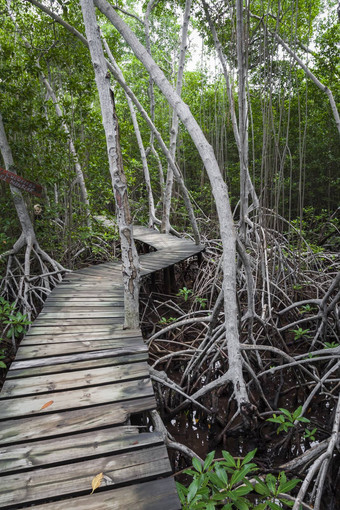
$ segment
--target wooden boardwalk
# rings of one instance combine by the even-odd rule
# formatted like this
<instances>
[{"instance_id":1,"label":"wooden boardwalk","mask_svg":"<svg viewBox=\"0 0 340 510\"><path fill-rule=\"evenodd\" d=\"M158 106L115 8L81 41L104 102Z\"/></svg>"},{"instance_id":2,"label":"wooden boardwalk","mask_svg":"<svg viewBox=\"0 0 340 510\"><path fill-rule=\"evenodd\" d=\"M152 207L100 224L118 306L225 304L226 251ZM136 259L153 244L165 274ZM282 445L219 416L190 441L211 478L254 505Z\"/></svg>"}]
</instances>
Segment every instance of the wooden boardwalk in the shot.
<instances>
[{"instance_id":1,"label":"wooden boardwalk","mask_svg":"<svg viewBox=\"0 0 340 510\"><path fill-rule=\"evenodd\" d=\"M166 448L160 436L139 426L138 415L155 408L156 404L147 366L148 353L139 330L123 330L123 292L120 263L105 263L68 274L49 296L42 311L21 343L0 395L0 509L32 508L50 510L130 510L179 510L181 506L176 492ZM203 248L188 241L155 232L143 227L134 227L134 237L158 250L141 256L141 274L145 275L167 267L201 252ZM103 473L102 485L90 496L92 479L99 473Z\"/></svg>"}]
</instances>

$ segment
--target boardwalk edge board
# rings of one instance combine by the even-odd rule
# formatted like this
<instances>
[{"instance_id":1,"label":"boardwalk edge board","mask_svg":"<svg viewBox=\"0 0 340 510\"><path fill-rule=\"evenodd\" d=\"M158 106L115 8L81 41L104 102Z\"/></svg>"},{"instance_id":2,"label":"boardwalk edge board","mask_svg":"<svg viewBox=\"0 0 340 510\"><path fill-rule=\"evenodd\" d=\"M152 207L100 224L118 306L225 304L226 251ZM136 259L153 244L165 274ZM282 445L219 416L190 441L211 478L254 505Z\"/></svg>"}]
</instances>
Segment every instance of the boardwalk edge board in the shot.
<instances>
[{"instance_id":1,"label":"boardwalk edge board","mask_svg":"<svg viewBox=\"0 0 340 510\"><path fill-rule=\"evenodd\" d=\"M147 365L148 350L143 341L140 330L131 331L123 330L124 312L124 296L120 262L109 262L81 269L66 275L64 279L47 297L44 308L22 341L9 371L0 396L0 505L2 509L29 508L44 510L122 510L133 508L147 510L179 510L181 506L177 494L166 449L162 437L137 418L130 422L132 416L140 416L157 407ZM154 231L137 225L134 229L134 238L152 248L141 256L141 275L148 275L199 254L205 248L190 241ZM92 478L103 472L103 480L99 488L90 497Z\"/></svg>"}]
</instances>

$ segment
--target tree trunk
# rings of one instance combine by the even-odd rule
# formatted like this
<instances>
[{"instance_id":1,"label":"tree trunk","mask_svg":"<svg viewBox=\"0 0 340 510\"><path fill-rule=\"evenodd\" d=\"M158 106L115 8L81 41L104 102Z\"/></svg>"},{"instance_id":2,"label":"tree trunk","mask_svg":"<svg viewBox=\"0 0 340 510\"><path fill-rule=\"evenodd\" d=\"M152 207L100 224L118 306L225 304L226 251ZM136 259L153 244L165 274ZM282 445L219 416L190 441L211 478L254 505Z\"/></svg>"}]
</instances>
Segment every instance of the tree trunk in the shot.
<instances>
[{"instance_id":1,"label":"tree trunk","mask_svg":"<svg viewBox=\"0 0 340 510\"><path fill-rule=\"evenodd\" d=\"M239 405L244 401L249 402L242 371L242 360L239 341L238 330L236 292L236 241L233 220L230 206L227 186L223 179L212 148L206 139L201 129L191 113L189 108L174 91L164 75L131 30L118 15L110 4L105 0L94 0L97 7L105 14L122 36L138 58L143 64L187 129L198 150L207 171L210 181L219 219L221 238L224 252L223 263L223 283L226 333L228 342L228 352L229 364L236 397Z\"/></svg>"},{"instance_id":2,"label":"tree trunk","mask_svg":"<svg viewBox=\"0 0 340 510\"><path fill-rule=\"evenodd\" d=\"M80 0L81 4L86 34L95 73L95 77L101 106L103 124L106 136L109 165L116 204L117 221L121 239L123 270L125 317L125 327L136 329L139 325L139 262L133 235L127 188L119 142L118 122L115 113L115 108L113 94L110 88L110 76L107 71L107 67L102 46L99 29L97 22L93 0Z\"/></svg>"},{"instance_id":3,"label":"tree trunk","mask_svg":"<svg viewBox=\"0 0 340 510\"><path fill-rule=\"evenodd\" d=\"M31 300L31 295L29 294L30 284L29 280L31 264L31 256L33 251L42 268L47 270L45 263L50 264L56 274L57 280L61 280L60 272L65 270L60 264L52 259L45 251L41 249L37 241L35 232L21 191L11 184L10 188L12 195L14 204L22 230L23 231L11 250L1 254L0 258L10 257L7 267L8 280L12 274L11 267L14 262L12 256L17 254L22 248L26 246L25 256L23 270L20 264L20 269L22 276L16 287L15 297L16 302L20 302L20 306L30 319L33 308L34 311L34 306ZM0 112L0 151L2 155L6 169L16 174L12 153L8 142L1 114ZM54 279L42 276L43 284L48 292L50 291L50 286Z\"/></svg>"},{"instance_id":4,"label":"tree trunk","mask_svg":"<svg viewBox=\"0 0 340 510\"><path fill-rule=\"evenodd\" d=\"M131 99L125 91L125 94L133 124L136 137L141 157L144 175L144 179L148 198L149 218L148 226L152 228L156 220L154 200L152 191L151 180L144 146L138 123L138 122L134 106ZM122 80L124 80L123 74L118 66L108 45L105 39L102 36L103 40L105 49L109 58L117 73L119 73Z\"/></svg>"}]
</instances>

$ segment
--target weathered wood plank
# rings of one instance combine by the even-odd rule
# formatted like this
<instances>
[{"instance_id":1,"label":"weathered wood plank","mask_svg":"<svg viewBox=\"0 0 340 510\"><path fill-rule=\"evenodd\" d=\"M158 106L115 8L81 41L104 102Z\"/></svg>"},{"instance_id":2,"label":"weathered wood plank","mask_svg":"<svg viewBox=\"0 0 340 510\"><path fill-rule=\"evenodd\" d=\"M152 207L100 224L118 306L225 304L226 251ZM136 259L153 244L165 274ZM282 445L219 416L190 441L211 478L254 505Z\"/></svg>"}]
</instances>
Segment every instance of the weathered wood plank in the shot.
<instances>
[{"instance_id":1,"label":"weathered wood plank","mask_svg":"<svg viewBox=\"0 0 340 510\"><path fill-rule=\"evenodd\" d=\"M90 300L86 299L86 300L67 298L54 298L54 299L45 300L44 311L48 311L57 308L62 308L66 307L71 308L79 308L79 310L84 309L91 309L97 310L102 307L123 307L125 302L121 299L104 299L94 298Z\"/></svg>"},{"instance_id":2,"label":"weathered wood plank","mask_svg":"<svg viewBox=\"0 0 340 510\"><path fill-rule=\"evenodd\" d=\"M66 391L45 393L44 395L30 396L26 396L19 398L5 399L0 401L0 420L17 417L42 415L47 413L70 409L83 408L113 402L121 401L153 395L153 391L150 379L141 379L134 381L127 381L123 383L114 383L96 387L90 387ZM42 408L48 401L53 401L53 404L43 409Z\"/></svg>"},{"instance_id":3,"label":"weathered wood plank","mask_svg":"<svg viewBox=\"0 0 340 510\"><path fill-rule=\"evenodd\" d=\"M71 319L82 318L80 319L92 318L90 319L99 318L118 318L124 319L124 308L120 307L104 309L95 310L94 307L84 307L84 309L76 309L72 307L64 307L60 309L44 309L39 315L39 320L60 319L64 322L64 320Z\"/></svg>"},{"instance_id":4,"label":"weathered wood plank","mask_svg":"<svg viewBox=\"0 0 340 510\"><path fill-rule=\"evenodd\" d=\"M55 343L32 345L21 345L17 351L16 360L18 360L42 358L50 356L60 356L66 354L85 353L93 351L97 351L130 348L137 351L143 343L140 336L132 338L124 337L105 340L88 341L84 341L64 343L57 343L57 338Z\"/></svg>"},{"instance_id":5,"label":"weathered wood plank","mask_svg":"<svg viewBox=\"0 0 340 510\"><path fill-rule=\"evenodd\" d=\"M77 354L44 358L32 359L12 362L11 369L22 369L34 367L53 366L62 363L71 363L93 359L93 360L110 357L140 353L147 353L148 351L146 345L141 345L131 348L127 347L107 350L86 352Z\"/></svg>"},{"instance_id":6,"label":"weathered wood plank","mask_svg":"<svg viewBox=\"0 0 340 510\"><path fill-rule=\"evenodd\" d=\"M137 337L141 338L141 332L138 330L123 330L122 325L117 325L116 329L108 331L99 329L97 330L84 331L83 333L76 333L70 332L70 333L48 334L31 334L29 333L25 336L20 345L30 345L54 343L80 341L105 340L119 338L130 338ZM40 331L39 327L36 331Z\"/></svg>"},{"instance_id":7,"label":"weathered wood plank","mask_svg":"<svg viewBox=\"0 0 340 510\"><path fill-rule=\"evenodd\" d=\"M58 374L27 377L19 379L6 380L0 395L0 400L2 399L26 395L32 395L42 393L86 387L111 383L116 383L136 379L147 378L149 375L148 364L143 362L133 364L105 367Z\"/></svg>"},{"instance_id":8,"label":"weathered wood plank","mask_svg":"<svg viewBox=\"0 0 340 510\"><path fill-rule=\"evenodd\" d=\"M125 452L140 449L144 447L160 445L163 443L161 436L156 433L139 433L138 427L132 426L127 426L116 428L104 429L83 433L65 437L45 440L18 445L2 446L0 458L0 471L3 475L11 472L29 469L56 464L64 463L68 464L72 460L81 460L119 452Z\"/></svg>"},{"instance_id":9,"label":"weathered wood plank","mask_svg":"<svg viewBox=\"0 0 340 510\"><path fill-rule=\"evenodd\" d=\"M92 318L71 319L67 318L62 321L64 327L71 326L76 326L84 324L89 326L94 325L116 324L120 324L122 321L121 317L113 317L111 318L96 318L90 319ZM43 327L53 325L57 326L61 323L60 319L51 319L42 317L42 318L39 317L35 320L34 325L36 327Z\"/></svg>"},{"instance_id":10,"label":"weathered wood plank","mask_svg":"<svg viewBox=\"0 0 340 510\"><path fill-rule=\"evenodd\" d=\"M48 326L44 327L40 326L36 328L34 324L33 325L27 334L27 336L42 335L48 335L71 334L79 334L84 333L84 335L94 333L99 333L114 334L122 329L122 324L105 325L91 325L79 326L81 325L73 326L66 326L62 325L58 326Z\"/></svg>"},{"instance_id":11,"label":"weathered wood plank","mask_svg":"<svg viewBox=\"0 0 340 510\"><path fill-rule=\"evenodd\" d=\"M3 476L0 488L0 504L2 508L12 508L23 503L46 500L70 494L81 495L87 494L90 496L92 478L103 471L105 477L102 484L118 486L133 481L140 481L161 475L166 475L171 473L167 452L165 446L157 446L141 450L105 457L49 468L26 472Z\"/></svg>"},{"instance_id":12,"label":"weathered wood plank","mask_svg":"<svg viewBox=\"0 0 340 510\"><path fill-rule=\"evenodd\" d=\"M113 490L101 492L96 492L92 495L91 499L87 496L80 497L52 503L35 506L36 510L136 510L158 510L162 509L171 510L180 510L181 508L173 478L167 478L142 483L137 485L131 485Z\"/></svg>"},{"instance_id":13,"label":"weathered wood plank","mask_svg":"<svg viewBox=\"0 0 340 510\"><path fill-rule=\"evenodd\" d=\"M44 366L34 367L21 369L17 369L10 367L5 380L10 380L15 378L30 377L47 374L51 374L66 373L81 370L85 370L109 366L114 366L126 364L133 364L142 361L147 361L148 357L147 350L145 352L123 356L111 357L107 357L96 359L90 358L89 360L65 363L55 364Z\"/></svg>"},{"instance_id":14,"label":"weathered wood plank","mask_svg":"<svg viewBox=\"0 0 340 510\"><path fill-rule=\"evenodd\" d=\"M72 434L82 431L94 430L103 427L112 427L126 423L130 415L134 413L138 413L156 408L155 395L151 395L133 400L117 402L86 408L86 412L82 409L73 410L71 409L61 412L27 417L23 418L1 421L0 432L0 440L2 445L7 444L14 444L37 439L53 437L57 437L61 435Z\"/></svg>"}]
</instances>

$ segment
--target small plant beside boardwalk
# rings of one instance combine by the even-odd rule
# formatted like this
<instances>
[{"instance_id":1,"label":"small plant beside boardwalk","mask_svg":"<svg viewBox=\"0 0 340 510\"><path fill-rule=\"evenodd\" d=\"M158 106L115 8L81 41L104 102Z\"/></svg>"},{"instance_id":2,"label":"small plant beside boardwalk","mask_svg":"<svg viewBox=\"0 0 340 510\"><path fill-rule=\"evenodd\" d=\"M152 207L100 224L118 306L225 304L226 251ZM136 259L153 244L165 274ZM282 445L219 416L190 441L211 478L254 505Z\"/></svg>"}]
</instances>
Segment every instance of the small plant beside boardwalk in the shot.
<instances>
[{"instance_id":1,"label":"small plant beside boardwalk","mask_svg":"<svg viewBox=\"0 0 340 510\"><path fill-rule=\"evenodd\" d=\"M16 342L24 333L27 326L31 323L25 315L15 309L15 303L11 303L2 297L0 297L0 369L6 369L8 361L11 357L11 353L15 353L16 349Z\"/></svg>"},{"instance_id":2,"label":"small plant beside boardwalk","mask_svg":"<svg viewBox=\"0 0 340 510\"><path fill-rule=\"evenodd\" d=\"M247 454L244 458L234 458L226 451L222 451L223 459L214 460L215 450L209 453L203 465L195 458L193 458L193 466L183 472L193 478L188 488L178 482L176 483L183 510L199 509L210 510L218 509L225 510L280 510L286 507L292 507L295 500L288 495L301 480L297 479L288 480L284 472L280 472L277 477L271 474L261 477L256 474L258 470L257 464L252 461L256 453L256 449Z\"/></svg>"}]
</instances>

